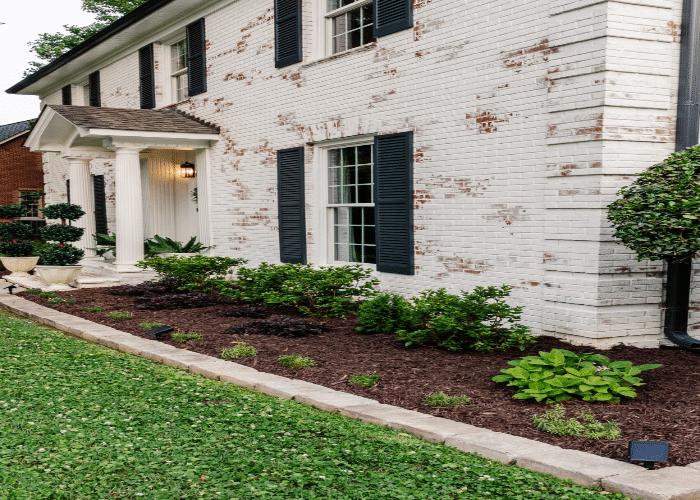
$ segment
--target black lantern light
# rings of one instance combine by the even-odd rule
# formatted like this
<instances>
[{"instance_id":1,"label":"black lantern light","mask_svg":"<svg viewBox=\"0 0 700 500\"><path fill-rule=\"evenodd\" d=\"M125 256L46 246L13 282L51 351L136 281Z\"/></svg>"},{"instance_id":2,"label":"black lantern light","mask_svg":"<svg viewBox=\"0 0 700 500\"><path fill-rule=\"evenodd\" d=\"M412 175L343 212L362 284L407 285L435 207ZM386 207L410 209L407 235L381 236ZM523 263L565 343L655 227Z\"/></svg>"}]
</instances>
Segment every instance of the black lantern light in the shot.
<instances>
[{"instance_id":1,"label":"black lantern light","mask_svg":"<svg viewBox=\"0 0 700 500\"><path fill-rule=\"evenodd\" d=\"M654 463L657 462L667 462L670 449L670 445L668 442L646 441L629 441L629 453L630 461L638 461L643 462L643 466L648 469L652 470L655 468Z\"/></svg>"},{"instance_id":2,"label":"black lantern light","mask_svg":"<svg viewBox=\"0 0 700 500\"><path fill-rule=\"evenodd\" d=\"M181 164L178 170L178 175L183 178L194 178L196 173L195 169L195 165L189 162L185 162L184 164Z\"/></svg>"}]
</instances>

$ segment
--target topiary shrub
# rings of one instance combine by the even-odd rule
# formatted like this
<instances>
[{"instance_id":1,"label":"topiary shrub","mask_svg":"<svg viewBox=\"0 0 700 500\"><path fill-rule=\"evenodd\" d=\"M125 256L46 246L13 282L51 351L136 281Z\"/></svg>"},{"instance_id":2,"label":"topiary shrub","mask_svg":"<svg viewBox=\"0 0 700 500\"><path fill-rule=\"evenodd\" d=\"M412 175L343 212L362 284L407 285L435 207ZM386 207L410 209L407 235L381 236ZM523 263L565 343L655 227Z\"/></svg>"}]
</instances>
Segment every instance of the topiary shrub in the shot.
<instances>
[{"instance_id":1,"label":"topiary shrub","mask_svg":"<svg viewBox=\"0 0 700 500\"><path fill-rule=\"evenodd\" d=\"M40 234L43 240L49 242L72 242L80 240L80 239L85 229L79 227L64 225L52 224L44 226L40 230Z\"/></svg>"},{"instance_id":2,"label":"topiary shrub","mask_svg":"<svg viewBox=\"0 0 700 500\"><path fill-rule=\"evenodd\" d=\"M0 224L0 254L7 257L27 257L34 254L34 248L30 242L18 241L29 237L32 233L31 227L26 223L15 220L13 222ZM18 204L16 205L0 205L0 219L16 219L25 215L27 209L22 205Z\"/></svg>"},{"instance_id":3,"label":"topiary shrub","mask_svg":"<svg viewBox=\"0 0 700 500\"><path fill-rule=\"evenodd\" d=\"M410 303L405 298L398 294L384 292L378 294L373 298L361 304L358 311L360 325L356 330L362 333L371 334L378 334L382 333L391 334L399 330L404 330L410 327Z\"/></svg>"},{"instance_id":4,"label":"topiary shrub","mask_svg":"<svg viewBox=\"0 0 700 500\"><path fill-rule=\"evenodd\" d=\"M39 210L49 219L60 219L64 223L67 221L75 221L81 218L85 213L80 206L68 203L62 203L58 204L53 204Z\"/></svg>"},{"instance_id":5,"label":"topiary shrub","mask_svg":"<svg viewBox=\"0 0 700 500\"><path fill-rule=\"evenodd\" d=\"M478 351L502 350L517 347L522 350L538 340L528 334L529 328L518 323L522 308L507 305L504 298L510 295L510 287L504 285L500 287L476 287L472 293L463 292L459 295L448 294L444 289L422 291L419 297L413 297L410 309L410 328L399 331L399 338L408 346L415 344L433 344L452 351L471 349Z\"/></svg>"},{"instance_id":6,"label":"topiary shrub","mask_svg":"<svg viewBox=\"0 0 700 500\"><path fill-rule=\"evenodd\" d=\"M54 244L46 247L41 251L40 256L43 265L50 266L74 266L81 260L84 255L84 251L70 245L62 246Z\"/></svg>"},{"instance_id":7,"label":"topiary shrub","mask_svg":"<svg viewBox=\"0 0 700 500\"><path fill-rule=\"evenodd\" d=\"M82 217L85 213L80 206L65 203L48 206L40 210L50 219L61 219L61 224L50 224L42 228L40 232L43 239L47 242L59 242L48 246L41 250L40 255L42 264L48 266L75 266L84 255L84 251L67 243L79 241L85 229L66 225L66 221L74 221Z\"/></svg>"},{"instance_id":8,"label":"topiary shrub","mask_svg":"<svg viewBox=\"0 0 700 500\"><path fill-rule=\"evenodd\" d=\"M622 243L636 252L639 260L647 258L651 260L667 259L676 262L687 262L700 252L700 144L670 155L663 161L650 167L639 175L633 183L621 189L619 193L620 197L608 206L608 219L616 230L614 236L620 239Z\"/></svg>"}]
</instances>

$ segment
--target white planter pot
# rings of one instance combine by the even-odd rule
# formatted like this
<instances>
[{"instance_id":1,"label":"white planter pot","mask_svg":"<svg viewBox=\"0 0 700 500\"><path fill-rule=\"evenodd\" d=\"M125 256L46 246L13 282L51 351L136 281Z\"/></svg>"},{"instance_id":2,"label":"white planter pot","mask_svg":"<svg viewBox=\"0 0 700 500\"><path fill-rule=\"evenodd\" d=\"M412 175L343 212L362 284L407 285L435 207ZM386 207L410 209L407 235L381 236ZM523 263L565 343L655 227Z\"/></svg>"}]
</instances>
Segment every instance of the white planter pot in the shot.
<instances>
[{"instance_id":1,"label":"white planter pot","mask_svg":"<svg viewBox=\"0 0 700 500\"><path fill-rule=\"evenodd\" d=\"M161 253L156 255L163 257L169 257L173 256L180 257L190 257L195 256L200 254L198 253Z\"/></svg>"},{"instance_id":2,"label":"white planter pot","mask_svg":"<svg viewBox=\"0 0 700 500\"><path fill-rule=\"evenodd\" d=\"M36 265L39 259L38 255L28 257L0 257L0 260L5 268L6 269L12 272L11 277L29 277L28 272L32 270Z\"/></svg>"},{"instance_id":3,"label":"white planter pot","mask_svg":"<svg viewBox=\"0 0 700 500\"><path fill-rule=\"evenodd\" d=\"M49 291L72 290L72 289L68 284L74 281L79 277L82 267L83 266L36 266L35 269L36 274L44 281L50 285L47 290Z\"/></svg>"}]
</instances>

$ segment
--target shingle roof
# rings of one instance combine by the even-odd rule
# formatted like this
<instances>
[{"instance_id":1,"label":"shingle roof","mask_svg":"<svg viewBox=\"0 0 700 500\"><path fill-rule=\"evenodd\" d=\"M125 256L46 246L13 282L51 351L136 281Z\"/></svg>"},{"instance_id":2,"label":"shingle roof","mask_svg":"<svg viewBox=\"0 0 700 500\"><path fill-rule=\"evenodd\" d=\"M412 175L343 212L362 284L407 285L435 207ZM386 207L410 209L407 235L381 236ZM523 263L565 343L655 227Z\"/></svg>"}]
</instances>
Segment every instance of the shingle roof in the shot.
<instances>
[{"instance_id":1,"label":"shingle roof","mask_svg":"<svg viewBox=\"0 0 700 500\"><path fill-rule=\"evenodd\" d=\"M182 112L170 109L149 110L141 109L129 109L83 106L49 105L47 106L78 127L93 129L124 130L150 132L166 132L200 134L219 134L219 128Z\"/></svg>"},{"instance_id":2,"label":"shingle roof","mask_svg":"<svg viewBox=\"0 0 700 500\"><path fill-rule=\"evenodd\" d=\"M26 120L28 121L23 121L5 125L0 125L0 143L14 136L30 129L32 120Z\"/></svg>"}]
</instances>

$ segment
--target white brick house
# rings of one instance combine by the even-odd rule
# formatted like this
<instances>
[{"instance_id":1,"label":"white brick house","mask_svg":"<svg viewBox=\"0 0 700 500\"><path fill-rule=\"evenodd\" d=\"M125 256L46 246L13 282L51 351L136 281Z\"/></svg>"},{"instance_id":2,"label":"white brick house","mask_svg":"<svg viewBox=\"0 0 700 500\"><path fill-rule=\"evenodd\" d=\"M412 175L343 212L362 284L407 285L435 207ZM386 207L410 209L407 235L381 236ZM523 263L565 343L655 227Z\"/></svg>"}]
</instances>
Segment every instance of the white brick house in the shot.
<instances>
[{"instance_id":1,"label":"white brick house","mask_svg":"<svg viewBox=\"0 0 700 500\"><path fill-rule=\"evenodd\" d=\"M117 128L90 133L63 116L59 108L47 108L31 136L31 145L44 153L47 203L66 201L68 178L76 201L90 198L88 174L105 176L106 223L123 238L122 270L128 270L139 249L126 250L128 230L138 239L158 234L182 240L195 234L218 255L246 257L253 263L281 261L286 250L317 266L362 260L375 266L373 217L377 191L375 138L390 136L410 148L410 158L402 164L409 180L412 227L395 228L389 220L377 238L413 244L398 272L378 272L382 289L413 295L423 289L444 287L453 292L502 283L513 287L511 302L525 307L523 320L534 332L603 347L620 342L655 347L662 341L663 263L637 262L633 253L612 240L605 208L634 174L674 152L681 0L551 0L543 3L518 0L232 0L152 0L91 39L7 91L41 96L42 105L99 105L103 109L175 108L219 130L177 140L174 132L128 134ZM303 182L303 196L292 199L289 218L303 212L303 225L285 231L304 231L306 241L280 245L279 207L293 181ZM278 185L278 161L298 167L299 179L286 178ZM185 162L196 164L196 179L181 178L176 171ZM201 68L196 91L187 93L188 75ZM201 27L203 59L197 61L196 34ZM384 14L397 24L382 32ZM192 188L198 188L198 205L191 201ZM691 325L700 326L696 312L691 312ZM375 38L371 25L377 20L380 35ZM283 16L275 20L275 3Z\"/></svg>"}]
</instances>

